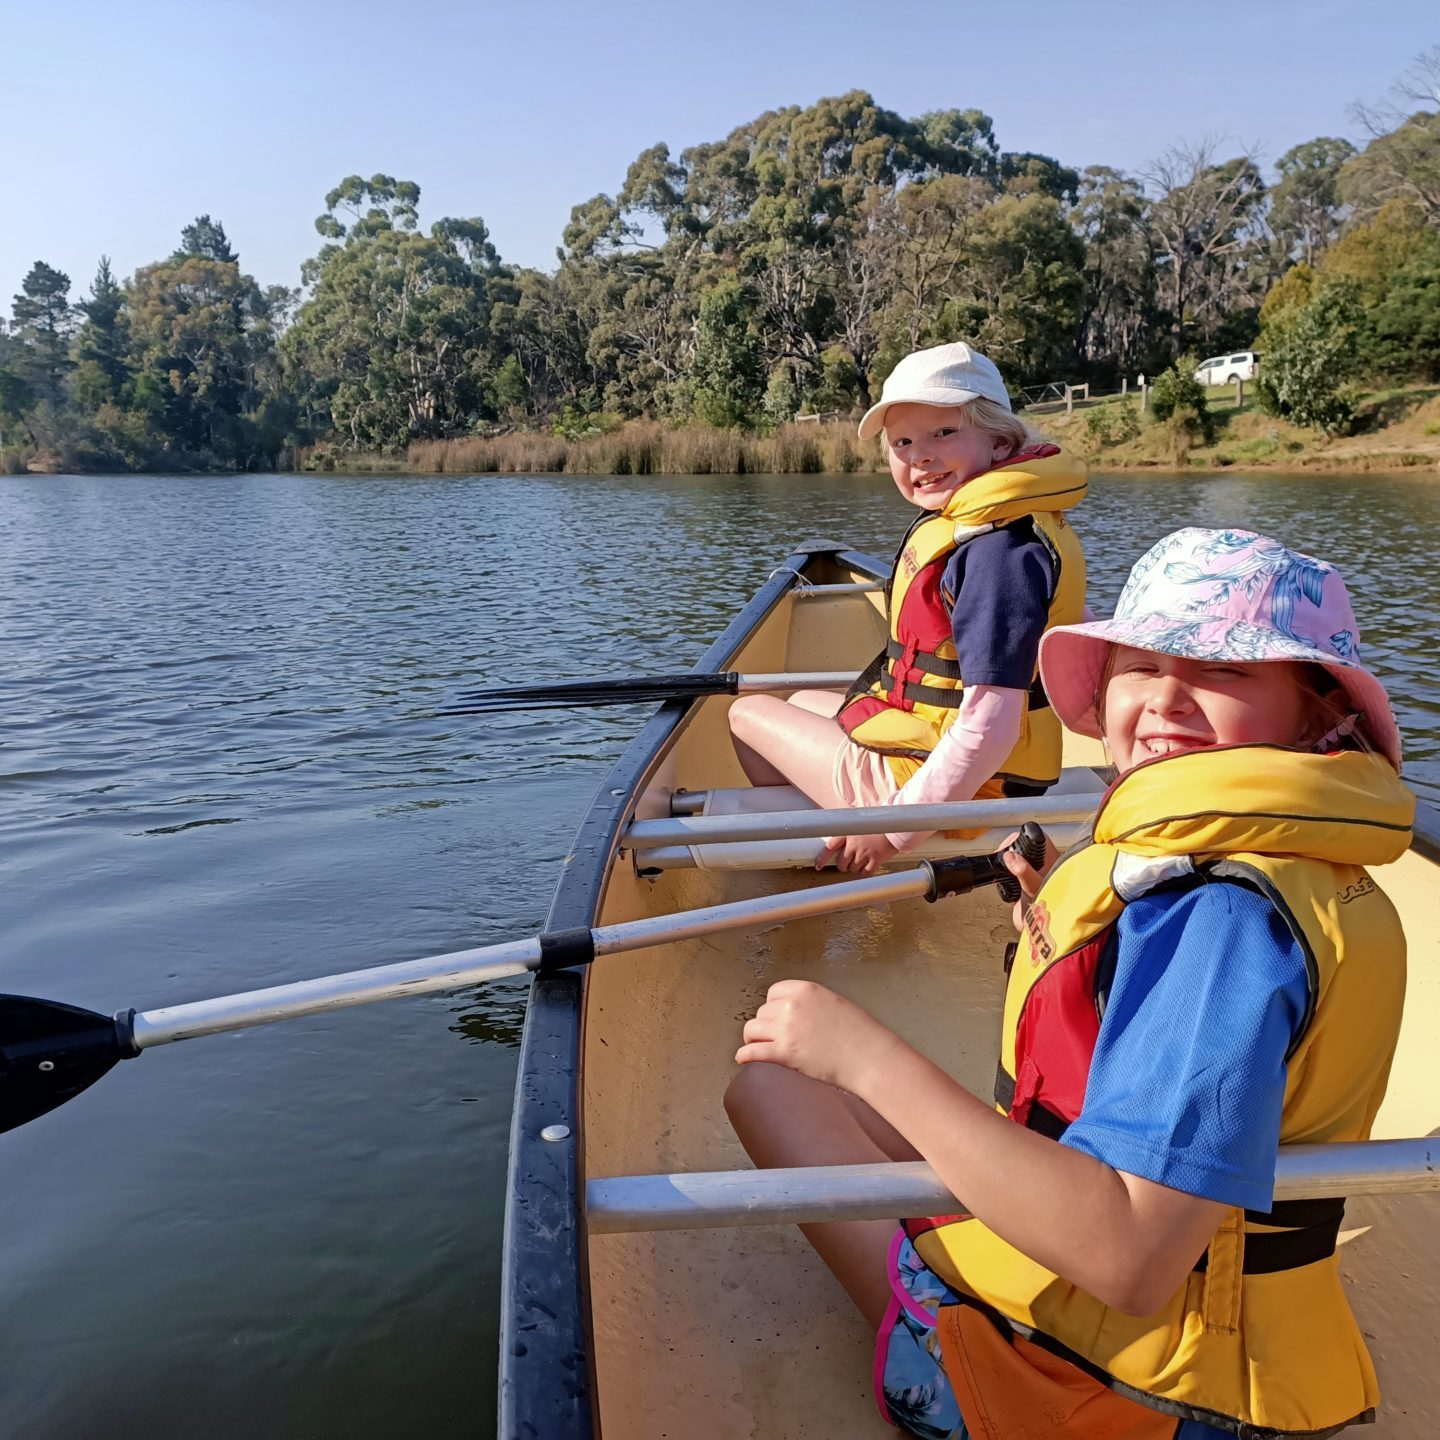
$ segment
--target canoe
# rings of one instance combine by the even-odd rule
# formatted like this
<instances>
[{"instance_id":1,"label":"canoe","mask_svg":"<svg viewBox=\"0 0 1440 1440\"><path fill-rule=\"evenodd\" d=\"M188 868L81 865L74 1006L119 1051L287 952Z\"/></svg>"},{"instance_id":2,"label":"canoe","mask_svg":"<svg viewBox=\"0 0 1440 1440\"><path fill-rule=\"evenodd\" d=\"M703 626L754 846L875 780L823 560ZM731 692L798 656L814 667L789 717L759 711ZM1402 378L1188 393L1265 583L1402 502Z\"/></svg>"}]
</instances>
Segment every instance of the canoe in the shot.
<instances>
[{"instance_id":1,"label":"canoe","mask_svg":"<svg viewBox=\"0 0 1440 1440\"><path fill-rule=\"evenodd\" d=\"M796 1440L894 1436L876 1411L870 1382L873 1335L792 1224L775 1215L935 1213L939 1203L909 1208L893 1197L924 1190L924 1166L863 1167L886 1175L840 1175L825 1195L795 1192L776 1205L735 1139L721 1105L742 1023L777 978L817 978L853 997L985 1096L995 1074L1003 985L1000 954L1011 933L1008 908L992 888L931 905L912 900L693 938L536 977L523 1032L510 1155L502 1289L499 1434L542 1439L778 1436ZM1440 1130L1440 1092L1432 1059L1440 1048L1440 828L1426 815L1411 851L1379 877L1400 908L1410 942L1411 980L1401 1044L1375 1134L1397 1143L1297 1148L1325 1155L1282 1155L1278 1174L1291 1193L1349 1193L1342 1257L1354 1306L1378 1367L1384 1400L1375 1436L1428 1437L1440 1431L1440 1388L1431 1353L1440 1280L1439 1148L1425 1139ZM725 696L661 705L620 758L583 820L561 875L546 929L554 932L809 891L838 883L795 859L795 841L737 841L726 847L657 843L682 818L752 810L728 737ZM731 622L695 669L786 673L855 672L884 644L883 562L837 545L812 544L789 556ZM1096 744L1067 735L1064 792L1084 809L1104 788Z\"/></svg>"}]
</instances>

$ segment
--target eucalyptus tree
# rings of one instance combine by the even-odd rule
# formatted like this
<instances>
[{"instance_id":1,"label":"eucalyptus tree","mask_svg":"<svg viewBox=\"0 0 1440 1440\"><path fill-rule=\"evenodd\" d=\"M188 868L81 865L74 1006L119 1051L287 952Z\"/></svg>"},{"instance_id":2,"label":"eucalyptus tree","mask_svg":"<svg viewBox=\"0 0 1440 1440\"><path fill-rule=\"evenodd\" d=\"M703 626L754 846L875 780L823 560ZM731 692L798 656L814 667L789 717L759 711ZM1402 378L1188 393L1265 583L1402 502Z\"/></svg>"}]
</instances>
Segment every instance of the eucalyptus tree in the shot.
<instances>
[{"instance_id":1,"label":"eucalyptus tree","mask_svg":"<svg viewBox=\"0 0 1440 1440\"><path fill-rule=\"evenodd\" d=\"M126 288L130 359L139 375L141 408L153 412L158 399L160 437L165 446L202 463L208 460L244 466L274 459L256 452L251 416L262 398L255 370L271 343L265 295L253 278L242 271L237 260L218 260L180 251L174 257L139 269Z\"/></svg>"},{"instance_id":2,"label":"eucalyptus tree","mask_svg":"<svg viewBox=\"0 0 1440 1440\"><path fill-rule=\"evenodd\" d=\"M1378 106L1356 105L1355 114L1372 138L1363 151L1348 162L1341 175L1340 191L1361 221L1373 218L1388 204L1398 201L1424 225L1440 228L1440 44L1418 55L1408 72L1392 87L1393 99Z\"/></svg>"},{"instance_id":3,"label":"eucalyptus tree","mask_svg":"<svg viewBox=\"0 0 1440 1440\"><path fill-rule=\"evenodd\" d=\"M1338 236L1346 213L1340 193L1340 178L1343 168L1357 153L1353 144L1343 138L1319 137L1295 146L1281 156L1276 165L1280 179L1271 192L1269 222L1276 239L1282 260L1314 265L1320 255Z\"/></svg>"},{"instance_id":4,"label":"eucalyptus tree","mask_svg":"<svg viewBox=\"0 0 1440 1440\"><path fill-rule=\"evenodd\" d=\"M352 175L330 192L315 228L328 241L302 272L311 290L283 341L293 364L313 379L312 402L328 409L336 428L356 447L394 447L413 439L458 433L496 412L492 380L502 360L492 336L492 313L497 302L514 303L520 298L512 272L501 263L482 219L437 220L427 236L418 232L419 186L379 174L367 180Z\"/></svg>"},{"instance_id":5,"label":"eucalyptus tree","mask_svg":"<svg viewBox=\"0 0 1440 1440\"><path fill-rule=\"evenodd\" d=\"M1150 367L1147 352L1154 323L1155 269L1153 246L1148 225L1148 204L1141 183L1108 166L1089 166L1082 173L1078 200L1070 212L1070 222L1084 245L1083 296L1076 336L1077 356L1088 371L1111 371L1120 374Z\"/></svg>"},{"instance_id":6,"label":"eucalyptus tree","mask_svg":"<svg viewBox=\"0 0 1440 1440\"><path fill-rule=\"evenodd\" d=\"M1262 295L1253 294L1245 268L1263 234L1265 187L1254 158L1246 154L1216 163L1212 141L1173 146L1149 166L1144 176L1155 193L1148 213L1158 259L1158 292L1169 313L1171 354L1177 356L1186 349L1192 329L1208 339L1215 332L1224 313L1240 300L1258 307Z\"/></svg>"}]
</instances>

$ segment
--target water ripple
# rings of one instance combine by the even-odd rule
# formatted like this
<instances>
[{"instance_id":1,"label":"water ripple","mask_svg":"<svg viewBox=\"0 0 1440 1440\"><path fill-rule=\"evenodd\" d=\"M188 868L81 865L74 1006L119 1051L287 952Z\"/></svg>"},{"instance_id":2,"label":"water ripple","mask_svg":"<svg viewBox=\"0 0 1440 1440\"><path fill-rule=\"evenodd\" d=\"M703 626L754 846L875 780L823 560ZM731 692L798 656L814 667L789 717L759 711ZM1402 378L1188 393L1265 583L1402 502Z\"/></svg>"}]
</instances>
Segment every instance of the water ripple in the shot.
<instances>
[{"instance_id":1,"label":"water ripple","mask_svg":"<svg viewBox=\"0 0 1440 1440\"><path fill-rule=\"evenodd\" d=\"M0 478L0 798L0 986L93 1006L156 1005L510 938L539 928L576 823L609 763L634 733L644 707L457 719L433 711L459 690L540 678L685 670L795 542L822 534L888 556L909 515L884 478L254 477ZM524 985L398 1003L178 1046L121 1071L55 1115L4 1137L0 1380L10 1433L45 1440L80 1434L346 1437L472 1437L492 1413L501 1180ZM1429 650L1440 616L1431 570L1440 534L1440 487L1420 479L1226 475L1206 478L1099 477L1079 518L1097 613L1112 605L1131 561L1158 536L1182 524L1248 525L1337 563L1352 587L1371 663L1393 689L1417 788L1440 801L1440 695Z\"/></svg>"}]
</instances>

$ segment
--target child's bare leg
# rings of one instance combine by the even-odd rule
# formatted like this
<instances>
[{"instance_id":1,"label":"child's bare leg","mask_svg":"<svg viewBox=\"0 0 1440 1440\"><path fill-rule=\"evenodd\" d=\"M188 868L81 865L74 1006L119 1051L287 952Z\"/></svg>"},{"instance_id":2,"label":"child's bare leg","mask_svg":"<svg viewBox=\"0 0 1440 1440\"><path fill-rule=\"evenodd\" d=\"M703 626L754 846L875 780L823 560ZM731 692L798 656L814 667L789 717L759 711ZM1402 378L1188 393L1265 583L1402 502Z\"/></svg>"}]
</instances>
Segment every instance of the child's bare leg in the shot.
<instances>
[{"instance_id":1,"label":"child's bare leg","mask_svg":"<svg viewBox=\"0 0 1440 1440\"><path fill-rule=\"evenodd\" d=\"M727 714L737 756L752 785L792 784L822 808L833 808L843 803L835 792L833 776L837 750L849 741L834 719L772 696L752 695L736 699Z\"/></svg>"},{"instance_id":2,"label":"child's bare leg","mask_svg":"<svg viewBox=\"0 0 1440 1440\"><path fill-rule=\"evenodd\" d=\"M725 1107L744 1148L758 1167L767 1168L884 1162L893 1157L871 1136L858 1118L853 1097L780 1066L756 1062L741 1067L726 1092ZM873 1328L879 1329L892 1294L885 1261L896 1222L879 1220L814 1223L799 1227Z\"/></svg>"},{"instance_id":3,"label":"child's bare leg","mask_svg":"<svg viewBox=\"0 0 1440 1440\"><path fill-rule=\"evenodd\" d=\"M786 703L806 710L818 715L832 718L839 712L845 696L838 691L802 690L789 695Z\"/></svg>"}]
</instances>

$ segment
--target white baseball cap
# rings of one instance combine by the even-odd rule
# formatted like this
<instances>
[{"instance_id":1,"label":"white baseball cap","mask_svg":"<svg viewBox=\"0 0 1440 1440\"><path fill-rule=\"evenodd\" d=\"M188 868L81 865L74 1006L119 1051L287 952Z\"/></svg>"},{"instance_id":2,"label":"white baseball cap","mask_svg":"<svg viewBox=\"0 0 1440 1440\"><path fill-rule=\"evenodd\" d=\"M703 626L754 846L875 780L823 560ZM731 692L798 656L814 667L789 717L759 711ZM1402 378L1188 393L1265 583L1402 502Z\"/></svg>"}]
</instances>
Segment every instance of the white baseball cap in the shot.
<instances>
[{"instance_id":1,"label":"white baseball cap","mask_svg":"<svg viewBox=\"0 0 1440 1440\"><path fill-rule=\"evenodd\" d=\"M868 440L883 429L886 410L893 404L910 403L939 406L958 406L982 396L1010 411L1012 405L997 367L987 357L963 342L954 342L915 352L900 361L883 384L881 400L869 409L860 422L859 437Z\"/></svg>"}]
</instances>

